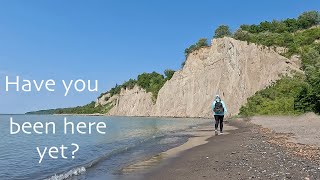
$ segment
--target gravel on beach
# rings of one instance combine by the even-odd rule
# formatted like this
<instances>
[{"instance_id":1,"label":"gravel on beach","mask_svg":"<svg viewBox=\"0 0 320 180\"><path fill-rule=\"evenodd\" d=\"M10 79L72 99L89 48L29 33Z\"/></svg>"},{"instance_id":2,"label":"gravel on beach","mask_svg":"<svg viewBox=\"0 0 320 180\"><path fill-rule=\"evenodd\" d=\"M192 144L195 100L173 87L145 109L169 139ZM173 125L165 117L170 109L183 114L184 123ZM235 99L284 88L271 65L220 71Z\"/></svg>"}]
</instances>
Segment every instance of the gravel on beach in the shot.
<instances>
[{"instance_id":1,"label":"gravel on beach","mask_svg":"<svg viewBox=\"0 0 320 180\"><path fill-rule=\"evenodd\" d=\"M277 133L284 133L291 134L293 138L289 138L288 140L295 143L320 146L320 116L313 113L309 113L299 116L259 116L250 118L250 122L260 125L265 128L268 128L273 131Z\"/></svg>"},{"instance_id":2,"label":"gravel on beach","mask_svg":"<svg viewBox=\"0 0 320 180\"><path fill-rule=\"evenodd\" d=\"M139 179L150 179L183 180L188 179L192 180L205 179L262 179L302 179L306 180L310 179L320 179L320 171L319 150L318 146L299 144L287 141L294 135L287 132L283 133L279 132L275 133L272 129L267 129L242 120L232 120L228 124L239 128L228 133L230 134L215 136L210 138L208 143L191 149L181 153L178 157L164 162L153 170L136 178Z\"/></svg>"}]
</instances>

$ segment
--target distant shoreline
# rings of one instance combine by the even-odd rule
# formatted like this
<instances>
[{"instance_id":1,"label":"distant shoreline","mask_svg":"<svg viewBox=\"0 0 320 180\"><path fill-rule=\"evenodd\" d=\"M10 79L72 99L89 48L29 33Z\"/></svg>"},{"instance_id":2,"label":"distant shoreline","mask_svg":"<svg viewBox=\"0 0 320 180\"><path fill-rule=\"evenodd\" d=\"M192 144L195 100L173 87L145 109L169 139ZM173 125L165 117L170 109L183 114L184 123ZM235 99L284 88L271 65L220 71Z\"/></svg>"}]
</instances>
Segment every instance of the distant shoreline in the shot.
<instances>
[{"instance_id":1,"label":"distant shoreline","mask_svg":"<svg viewBox=\"0 0 320 180\"><path fill-rule=\"evenodd\" d=\"M0 114L1 115L27 115L25 114Z\"/></svg>"},{"instance_id":2,"label":"distant shoreline","mask_svg":"<svg viewBox=\"0 0 320 180\"><path fill-rule=\"evenodd\" d=\"M145 118L167 118L182 119L180 118L185 119L213 119L213 116L212 118L198 117L180 117L164 116L119 116L103 114L19 114L22 115L46 115L63 116L99 116L116 117L127 117L140 118L138 117Z\"/></svg>"},{"instance_id":3,"label":"distant shoreline","mask_svg":"<svg viewBox=\"0 0 320 180\"><path fill-rule=\"evenodd\" d=\"M52 114L50 115L59 116L108 116L110 115L102 114ZM44 113L43 115L45 115Z\"/></svg>"}]
</instances>

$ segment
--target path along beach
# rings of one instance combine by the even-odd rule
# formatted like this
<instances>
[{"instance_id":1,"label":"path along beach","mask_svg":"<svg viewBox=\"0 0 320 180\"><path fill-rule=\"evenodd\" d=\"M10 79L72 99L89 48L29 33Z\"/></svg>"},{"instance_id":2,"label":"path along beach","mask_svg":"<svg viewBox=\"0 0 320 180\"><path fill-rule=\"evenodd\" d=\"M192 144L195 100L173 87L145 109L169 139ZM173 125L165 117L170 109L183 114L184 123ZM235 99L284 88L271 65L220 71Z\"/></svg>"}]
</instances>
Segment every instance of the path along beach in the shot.
<instances>
[{"instance_id":1,"label":"path along beach","mask_svg":"<svg viewBox=\"0 0 320 180\"><path fill-rule=\"evenodd\" d=\"M134 171L129 177L129 179L150 179L183 180L188 179L192 180L197 179L299 179L320 179L320 121L320 117L313 114L307 114L296 117L255 117L247 119L237 119L229 120L226 124L226 130L224 135L214 136L213 127L207 127L199 129L199 133L185 144L180 147L172 149L146 161L135 164L123 169L124 172ZM157 161L160 155L162 160L156 165L143 171L136 171L134 169L144 167L153 162ZM197 146L192 148L187 146Z\"/></svg>"}]
</instances>

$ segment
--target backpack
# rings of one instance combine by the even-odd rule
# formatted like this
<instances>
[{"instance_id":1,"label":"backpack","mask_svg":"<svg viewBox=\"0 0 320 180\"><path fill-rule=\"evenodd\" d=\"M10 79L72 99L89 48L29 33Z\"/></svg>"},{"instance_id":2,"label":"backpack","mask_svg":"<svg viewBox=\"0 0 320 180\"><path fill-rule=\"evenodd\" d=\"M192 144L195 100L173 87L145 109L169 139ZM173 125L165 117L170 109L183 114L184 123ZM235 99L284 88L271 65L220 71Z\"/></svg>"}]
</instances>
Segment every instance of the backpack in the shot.
<instances>
[{"instance_id":1,"label":"backpack","mask_svg":"<svg viewBox=\"0 0 320 180\"><path fill-rule=\"evenodd\" d=\"M213 110L215 113L220 114L224 112L224 110L223 106L221 102L216 102Z\"/></svg>"}]
</instances>

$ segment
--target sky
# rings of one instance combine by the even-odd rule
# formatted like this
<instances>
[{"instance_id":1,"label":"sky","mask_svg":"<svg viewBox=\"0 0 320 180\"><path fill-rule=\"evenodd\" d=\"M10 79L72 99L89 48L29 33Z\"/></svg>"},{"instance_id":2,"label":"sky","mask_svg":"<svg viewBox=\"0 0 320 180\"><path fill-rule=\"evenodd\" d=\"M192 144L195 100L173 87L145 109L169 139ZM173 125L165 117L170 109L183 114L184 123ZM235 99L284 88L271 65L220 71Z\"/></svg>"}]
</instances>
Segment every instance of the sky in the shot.
<instances>
[{"instance_id":1,"label":"sky","mask_svg":"<svg viewBox=\"0 0 320 180\"><path fill-rule=\"evenodd\" d=\"M193 44L200 38L212 38L215 29L222 24L229 25L234 32L241 24L254 24L266 20L293 18L306 11L313 10L320 10L320 1L312 0L308 1L276 0L261 1L253 0L242 1L188 0L161 0L156 1L144 0L133 1L129 0L93 0L89 1L81 0L40 0L0 0L0 113L23 113L36 110L83 105L95 100L100 93L106 91L117 83L122 83L130 78L136 78L139 73L156 71L161 73L166 69L178 70L184 59L184 49ZM36 80L39 84L41 80L54 79L57 85L54 92L49 92L44 89L38 92L34 89L30 92L16 92L14 87L5 92L5 75L15 81L16 75L20 77L20 88L23 80ZM68 81L77 79L90 80L98 80L98 92L78 92L70 90L70 94L64 97L64 88L61 84L62 80Z\"/></svg>"}]
</instances>

